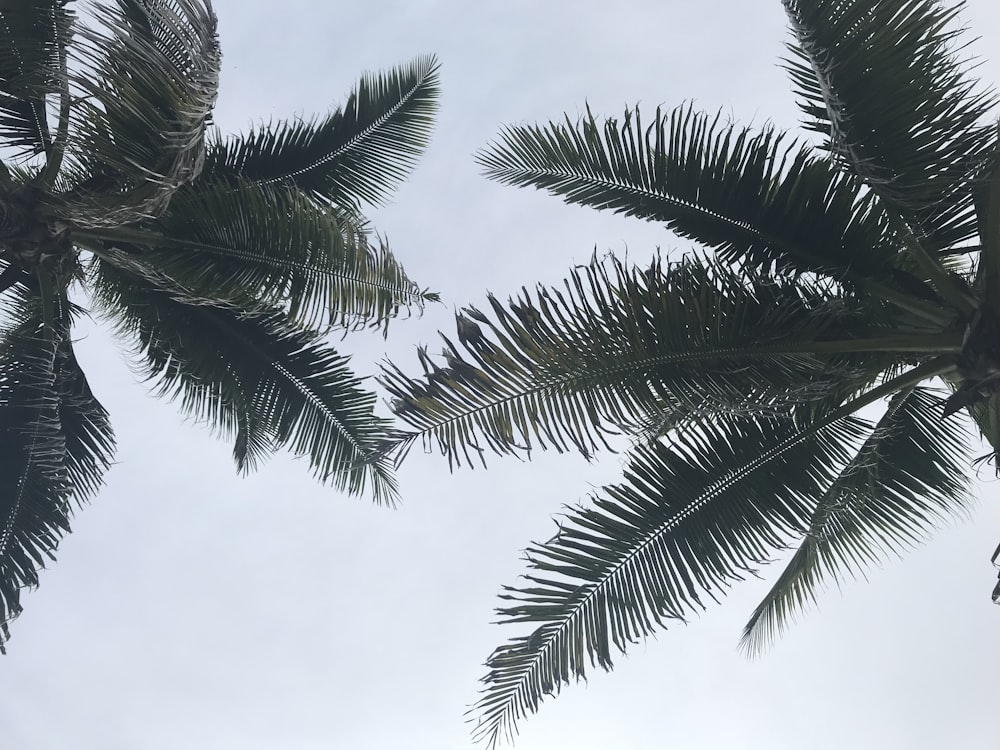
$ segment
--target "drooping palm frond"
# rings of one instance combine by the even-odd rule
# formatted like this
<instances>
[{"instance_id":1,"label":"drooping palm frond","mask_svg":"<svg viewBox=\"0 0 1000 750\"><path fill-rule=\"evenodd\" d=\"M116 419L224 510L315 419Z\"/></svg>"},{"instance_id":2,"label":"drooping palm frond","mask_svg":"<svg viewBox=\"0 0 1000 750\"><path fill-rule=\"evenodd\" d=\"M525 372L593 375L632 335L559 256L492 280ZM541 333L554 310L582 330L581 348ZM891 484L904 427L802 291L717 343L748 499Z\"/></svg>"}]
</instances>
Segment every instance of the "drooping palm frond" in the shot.
<instances>
[{"instance_id":1,"label":"drooping palm frond","mask_svg":"<svg viewBox=\"0 0 1000 750\"><path fill-rule=\"evenodd\" d=\"M110 462L115 444L106 412L93 396L73 354L69 334L72 310L64 295L56 300L55 327L46 332L39 299L24 288L8 290L3 311L7 326L0 334L0 547L0 653L9 634L8 622L20 613L20 590L38 585L38 572L54 555L61 537L68 532L73 500L84 502L97 487Z\"/></svg>"},{"instance_id":2,"label":"drooping palm frond","mask_svg":"<svg viewBox=\"0 0 1000 750\"><path fill-rule=\"evenodd\" d=\"M501 623L528 623L535 629L528 635L513 638L490 657L482 696L474 709L480 718L475 734L492 744L513 730L518 719L536 710L544 695L558 691L563 683L585 676L588 665L611 669L614 649L623 652L629 645L704 606L703 596L717 601L731 584L754 572L792 539L806 531L815 504L851 459L851 447L863 442L867 425L850 414L886 395L912 386L948 367L944 360L932 360L873 390L815 422L800 424L790 417L722 416L634 451L621 484L605 487L588 506L568 513L554 539L528 548L529 570L522 585L504 588Z\"/></svg>"},{"instance_id":3,"label":"drooping palm frond","mask_svg":"<svg viewBox=\"0 0 1000 750\"><path fill-rule=\"evenodd\" d=\"M975 287L979 289L994 312L1000 313L1000 121L998 120L996 144L992 154L985 160L981 179L974 194L975 207L980 245L979 262L976 272Z\"/></svg>"},{"instance_id":4,"label":"drooping palm frond","mask_svg":"<svg viewBox=\"0 0 1000 750\"><path fill-rule=\"evenodd\" d=\"M71 111L67 148L68 171L76 182L54 210L77 226L116 226L157 215L164 209L175 191L199 175L205 159L204 134L216 99L221 58L216 31L216 18L207 0L119 0L94 7L94 17L103 28L81 28L71 51L73 56L69 79L77 98Z\"/></svg>"},{"instance_id":5,"label":"drooping palm frond","mask_svg":"<svg viewBox=\"0 0 1000 750\"><path fill-rule=\"evenodd\" d=\"M384 244L372 248L367 228L352 212L320 206L295 189L238 182L199 182L180 191L162 216L135 229L128 228L79 232L78 239L128 240L133 260L178 282L189 294L253 309L257 306L286 308L291 319L309 326L331 325L352 329L377 326L387 333L388 322L403 308L415 307L421 310L426 302L438 300L438 295L417 287Z\"/></svg>"},{"instance_id":6,"label":"drooping palm frond","mask_svg":"<svg viewBox=\"0 0 1000 750\"><path fill-rule=\"evenodd\" d=\"M16 341L9 335L4 342L4 367L0 379L0 491L3 525L0 529L0 644L9 637L8 622L20 613L20 590L38 584L38 570L51 559L62 535L68 531L70 507L67 501L67 484L61 455L65 440L59 428L53 377L54 343L40 338Z\"/></svg>"},{"instance_id":7,"label":"drooping palm frond","mask_svg":"<svg viewBox=\"0 0 1000 750\"><path fill-rule=\"evenodd\" d=\"M63 533L68 531L69 506L66 500L67 483L62 459L64 440L58 421L58 403L55 382L56 340L43 334L40 316L21 313L4 332L0 344L0 462L0 507L2 514L0 533L0 645L9 635L7 623L20 613L20 589L38 584L37 572L53 554Z\"/></svg>"},{"instance_id":8,"label":"drooping palm frond","mask_svg":"<svg viewBox=\"0 0 1000 750\"><path fill-rule=\"evenodd\" d=\"M291 184L325 202L347 207L360 203L379 204L410 171L427 144L439 95L438 64L434 56L425 56L385 73L363 77L344 105L324 118L302 121L276 123L227 140L215 139L209 149L205 169L206 178L237 179L266 184Z\"/></svg>"},{"instance_id":9,"label":"drooping palm frond","mask_svg":"<svg viewBox=\"0 0 1000 750\"><path fill-rule=\"evenodd\" d=\"M970 405L967 409L983 439L991 450L985 455L980 457L979 461L991 462L997 474L1000 475L1000 394L993 393L987 398Z\"/></svg>"},{"instance_id":10,"label":"drooping palm frond","mask_svg":"<svg viewBox=\"0 0 1000 750\"><path fill-rule=\"evenodd\" d=\"M824 493L812 515L806 535L780 577L753 614L744 631L742 644L748 652L761 652L815 597L827 578L839 583L846 574L856 576L863 567L879 562L891 553L899 554L923 540L932 528L957 513L967 512L970 500L969 493L967 432L957 421L941 419L941 396L926 388L915 388L898 393L854 457Z\"/></svg>"},{"instance_id":11,"label":"drooping palm frond","mask_svg":"<svg viewBox=\"0 0 1000 750\"><path fill-rule=\"evenodd\" d=\"M824 146L852 172L860 177L884 203L900 215L920 241L929 243L928 250L943 250L976 236L976 224L972 195L984 158L996 146L995 124L983 122L994 110L995 99L967 75L966 61L959 58L959 30L953 25L963 3L951 2L947 8L935 0L783 0L795 40L789 46L793 57L787 64L810 128L827 136Z\"/></svg>"},{"instance_id":12,"label":"drooping palm frond","mask_svg":"<svg viewBox=\"0 0 1000 750\"><path fill-rule=\"evenodd\" d=\"M186 297L167 278L161 287L148 278L98 258L91 268L92 292L100 309L124 339L133 342L138 366L154 384L157 393L179 400L184 412L235 438L234 455L240 470L246 470L280 447L306 459L317 477L355 495L370 491L377 503L393 503L398 495L389 461L378 453L389 427L373 413L375 395L360 388L360 380L349 370L348 359L321 343L317 334L291 325L279 310L242 311L220 304L208 305L196 297Z\"/></svg>"},{"instance_id":13,"label":"drooping palm frond","mask_svg":"<svg viewBox=\"0 0 1000 750\"><path fill-rule=\"evenodd\" d=\"M542 188L570 202L664 223L668 228L718 252L719 257L764 268L829 273L842 280L857 276L879 279L887 276L900 249L877 206L864 193L860 183L840 174L833 165L771 127L756 133L684 106L665 114L658 110L651 124L644 128L638 110L626 111L623 123L609 117L601 127L590 112L581 122L549 123L547 127L517 126L505 128L500 139L477 156L489 177L506 184Z\"/></svg>"},{"instance_id":14,"label":"drooping palm frond","mask_svg":"<svg viewBox=\"0 0 1000 750\"><path fill-rule=\"evenodd\" d=\"M65 437L66 465L72 496L78 503L92 499L103 484L103 476L110 467L115 450L115 440L108 413L95 397L67 339L66 345L58 351L56 385L58 389L60 423Z\"/></svg>"},{"instance_id":15,"label":"drooping palm frond","mask_svg":"<svg viewBox=\"0 0 1000 750\"><path fill-rule=\"evenodd\" d=\"M53 144L46 110L46 97L59 94L64 86L63 73L66 50L74 28L74 15L68 8L68 0L4 0L0 5L0 140L7 146L17 149L21 156L33 156L48 151Z\"/></svg>"},{"instance_id":16,"label":"drooping palm frond","mask_svg":"<svg viewBox=\"0 0 1000 750\"><path fill-rule=\"evenodd\" d=\"M844 307L828 285L770 278L750 269L735 271L717 263L691 258L663 268L657 262L644 273L615 260L606 265L595 259L589 266L575 270L562 290L541 288L505 305L490 296L492 318L472 309L457 317L459 349L444 336L446 367L440 367L423 354L424 377L411 379L392 363L383 369L382 382L394 397L394 412L413 429L398 435L402 452L417 438L440 449L455 466L488 448L499 454L529 452L534 445L589 454L605 445L604 434L617 430L642 434L656 421L671 423L695 414L706 417L715 412L769 412L824 399L847 384L867 382L893 361L894 352L958 351L961 333L939 336L905 335L870 327L864 316Z\"/></svg>"}]
</instances>

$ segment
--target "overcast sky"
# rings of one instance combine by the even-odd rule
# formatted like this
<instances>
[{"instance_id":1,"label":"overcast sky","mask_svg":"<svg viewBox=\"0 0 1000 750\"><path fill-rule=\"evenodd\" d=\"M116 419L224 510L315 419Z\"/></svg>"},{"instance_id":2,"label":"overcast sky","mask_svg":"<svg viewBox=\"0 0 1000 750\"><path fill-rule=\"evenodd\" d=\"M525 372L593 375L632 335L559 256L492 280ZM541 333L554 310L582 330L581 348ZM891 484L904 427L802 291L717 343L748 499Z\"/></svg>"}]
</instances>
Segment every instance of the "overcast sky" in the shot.
<instances>
[{"instance_id":1,"label":"overcast sky","mask_svg":"<svg viewBox=\"0 0 1000 750\"><path fill-rule=\"evenodd\" d=\"M171 404L150 399L106 334L90 326L80 331L79 353L97 395L111 411L121 450L102 495L80 514L39 590L28 595L0 668L0 749L17 750L311 750L320 748L444 750L470 747L462 712L474 701L483 661L508 634L490 623L497 590L522 572L519 550L551 535L550 515L618 475L621 458L607 454L591 465L574 456L541 456L531 464L495 460L491 470L448 474L443 460L414 451L400 475L405 503L392 512L315 485L304 464L279 457L251 478L237 478L228 447L179 417ZM433 52L440 57L443 92L439 123L427 156L390 205L370 214L416 281L440 291L447 304L392 327L388 344L378 336L349 339L357 371L371 374L386 353L415 370L414 346L452 327L451 306L482 302L487 289L504 296L533 281L555 283L598 248L645 260L657 248L682 250L686 245L658 227L568 206L542 193L499 186L481 178L471 156L506 123L543 121L584 110L616 115L636 101L647 111L688 100L743 121L796 127L798 114L779 63L786 30L779 0L560 1L327 3L316 0L217 0L224 64L216 124L229 132L257 121L323 111L343 99L359 75ZM520 750L655 748L766 750L867 748L996 750L1000 741L1000 609L988 601L996 576L987 559L1000 538L1000 483L985 474L972 522L941 530L932 543L839 592L833 591L763 658L749 662L737 650L740 628L769 583L749 583L702 617L636 647L614 670L566 691L521 725ZM964 17L982 40L972 49L987 58L979 74L1000 83L1000 9L994 0L972 0Z\"/></svg>"}]
</instances>

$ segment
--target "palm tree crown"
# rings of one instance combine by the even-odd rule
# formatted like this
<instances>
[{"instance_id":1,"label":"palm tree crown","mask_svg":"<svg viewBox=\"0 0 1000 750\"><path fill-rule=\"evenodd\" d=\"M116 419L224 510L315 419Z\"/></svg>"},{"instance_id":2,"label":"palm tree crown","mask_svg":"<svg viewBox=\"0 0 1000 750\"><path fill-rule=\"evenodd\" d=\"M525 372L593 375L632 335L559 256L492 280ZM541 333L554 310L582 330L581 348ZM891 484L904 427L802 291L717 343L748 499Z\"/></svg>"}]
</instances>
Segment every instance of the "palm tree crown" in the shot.
<instances>
[{"instance_id":1,"label":"palm tree crown","mask_svg":"<svg viewBox=\"0 0 1000 750\"><path fill-rule=\"evenodd\" d=\"M362 216L363 204L378 203L409 172L428 140L438 92L436 61L428 56L384 74L365 76L343 106L320 118L277 123L229 138L209 129L221 64L215 17L208 0L106 0L78 16L70 0L0 0L0 138L4 148L0 176L0 648L8 634L7 623L20 612L20 590L37 584L39 571L69 528L72 505L92 497L112 459L114 442L108 415L94 396L73 352L71 335L74 319L93 308L121 337L157 393L177 400L184 411L233 439L236 464L244 471L281 447L305 458L318 478L350 493L370 492L378 502L392 502L397 492L389 460L379 453L389 425L373 414L374 400L342 356L323 342L326 331L384 327L399 312L437 298L411 281ZM87 309L70 298L71 287L88 294Z\"/></svg>"},{"instance_id":2,"label":"palm tree crown","mask_svg":"<svg viewBox=\"0 0 1000 750\"><path fill-rule=\"evenodd\" d=\"M753 130L686 106L644 118L635 109L601 123L589 112L582 120L509 127L479 157L489 177L508 184L541 188L569 202L658 222L706 250L637 268L616 259L598 259L573 271L562 287L531 290L505 302L490 296L487 309L467 308L457 317L455 337L445 337L441 364L420 350L423 374L414 378L390 363L382 375L405 426L395 436L398 459L418 441L445 454L451 466L482 460L487 453L528 455L535 447L594 453L619 434L632 441L623 478L567 513L554 538L527 548L528 573L501 593L500 620L524 629L489 656L475 734L493 744L544 699L595 665L610 669L615 652L697 610L792 546L792 558L746 626L742 645L753 653L763 648L825 585L922 540L937 522L969 508L969 421L991 446L987 459L996 463L1000 446L1000 160L994 99L967 76L953 22L959 9L931 0L783 0L793 34L786 65L817 146L770 127Z\"/></svg>"}]
</instances>

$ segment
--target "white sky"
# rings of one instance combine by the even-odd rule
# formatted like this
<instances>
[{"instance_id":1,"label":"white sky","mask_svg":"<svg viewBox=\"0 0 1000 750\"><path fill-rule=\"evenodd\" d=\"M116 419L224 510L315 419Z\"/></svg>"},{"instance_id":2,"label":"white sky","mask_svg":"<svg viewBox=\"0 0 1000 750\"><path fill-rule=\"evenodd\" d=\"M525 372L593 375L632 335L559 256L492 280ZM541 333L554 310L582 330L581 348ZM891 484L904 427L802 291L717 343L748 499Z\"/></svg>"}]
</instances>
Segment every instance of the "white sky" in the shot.
<instances>
[{"instance_id":1,"label":"white sky","mask_svg":"<svg viewBox=\"0 0 1000 750\"><path fill-rule=\"evenodd\" d=\"M0 748L7 750L311 750L321 748L438 750L470 747L462 712L475 699L483 660L507 633L490 623L497 589L523 571L518 550L551 534L550 514L616 476L621 458L608 454L592 465L572 456L542 456L532 464L493 460L492 470L448 474L443 460L414 451L400 476L405 504L391 512L313 484L304 465L279 457L250 479L235 476L228 447L178 417L172 405L149 399L103 332L82 330L79 352L97 395L111 410L121 450L104 492L78 519L38 591L28 594L0 670ZM640 261L655 250L686 247L657 227L567 206L541 193L499 186L480 177L471 155L507 122L539 122L584 109L615 115L637 101L648 111L692 98L709 111L721 107L738 119L796 127L797 113L779 61L786 29L779 1L470 2L454 1L340 3L220 0L216 3L225 58L217 123L228 132L258 120L322 111L341 101L363 70L381 69L430 51L442 59L443 104L432 148L392 205L371 214L415 279L441 292L446 302L420 319L396 323L387 344L379 337L351 339L357 370L370 374L385 352L415 371L414 346L451 327L450 306L483 302L485 289L505 295L535 281L555 282L596 249L625 250ZM634 649L614 672L575 686L521 725L520 750L651 748L778 750L997 748L1000 609L988 602L996 577L987 560L1000 537L999 485L994 479L978 485L982 502L971 523L942 530L933 543L838 593L833 591L763 659L748 662L737 650L740 628L768 584L748 584L699 619ZM1000 8L994 0L972 0L965 17L978 35L984 79L1000 83Z\"/></svg>"}]
</instances>

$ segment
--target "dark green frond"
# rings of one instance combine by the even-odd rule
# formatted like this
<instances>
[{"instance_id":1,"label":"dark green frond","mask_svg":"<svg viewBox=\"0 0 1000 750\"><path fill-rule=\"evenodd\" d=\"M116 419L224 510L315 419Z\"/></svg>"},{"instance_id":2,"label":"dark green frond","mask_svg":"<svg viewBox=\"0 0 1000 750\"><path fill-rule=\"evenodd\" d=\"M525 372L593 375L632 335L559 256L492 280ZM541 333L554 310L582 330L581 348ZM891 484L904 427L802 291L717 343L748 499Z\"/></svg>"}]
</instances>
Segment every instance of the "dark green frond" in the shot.
<instances>
[{"instance_id":1,"label":"dark green frond","mask_svg":"<svg viewBox=\"0 0 1000 750\"><path fill-rule=\"evenodd\" d=\"M42 331L39 306L23 304L9 311L13 319L0 340L0 503L0 645L9 635L7 623L21 612L20 589L38 584L37 571L53 558L59 540L69 529L68 489L62 455L64 440L58 422L58 399L55 384L56 341Z\"/></svg>"},{"instance_id":2,"label":"dark green frond","mask_svg":"<svg viewBox=\"0 0 1000 750\"><path fill-rule=\"evenodd\" d=\"M68 0L0 0L0 140L7 146L15 148L24 156L38 155L48 150L52 142L46 110L46 97L61 92L62 60L74 28L74 14L67 8Z\"/></svg>"},{"instance_id":3,"label":"dark green frond","mask_svg":"<svg viewBox=\"0 0 1000 750\"><path fill-rule=\"evenodd\" d=\"M718 251L721 258L779 270L829 272L841 278L847 273L877 278L886 276L899 250L874 205L865 197L860 184L839 174L834 166L770 127L758 133L738 128L685 106L664 115L658 109L652 123L644 129L638 110L626 112L623 124L612 118L600 126L590 113L581 122L549 123L548 127L516 126L504 129L501 140L478 154L488 176L506 184L543 188L567 201L662 223L677 233Z\"/></svg>"},{"instance_id":4,"label":"dark green frond","mask_svg":"<svg viewBox=\"0 0 1000 750\"><path fill-rule=\"evenodd\" d=\"M406 307L421 307L438 296L416 287L385 245L371 247L367 229L349 212L320 206L293 188L236 183L199 183L177 193L165 215L134 232L136 241L151 246L140 254L143 263L179 282L192 293L252 308L260 305L285 308L292 319L308 325L332 325L354 329L367 326L387 329L389 320Z\"/></svg>"},{"instance_id":5,"label":"dark green frond","mask_svg":"<svg viewBox=\"0 0 1000 750\"><path fill-rule=\"evenodd\" d=\"M984 163L982 179L975 194L975 203L981 252L980 253L975 285L995 313L1000 313L1000 137L998 137L994 151ZM997 122L997 132L1000 136L1000 122Z\"/></svg>"},{"instance_id":6,"label":"dark green frond","mask_svg":"<svg viewBox=\"0 0 1000 750\"><path fill-rule=\"evenodd\" d=\"M111 427L108 413L95 397L71 347L59 351L57 387L59 392L59 417L65 438L66 460L67 470L74 498L79 502L91 499L103 484L103 477L110 466L115 449L114 434Z\"/></svg>"},{"instance_id":7,"label":"dark green frond","mask_svg":"<svg viewBox=\"0 0 1000 750\"><path fill-rule=\"evenodd\" d=\"M813 423L801 424L791 418L724 415L635 450L621 484L605 487L589 507L569 511L553 540L529 547L526 584L504 588L501 624L530 623L531 635L513 638L490 656L483 694L474 710L481 717L475 734L493 744L505 733L510 735L518 718L536 710L544 695L558 691L563 683L586 676L588 665L611 669L614 653L704 606L703 597L718 601L732 583L752 574L795 536L805 533L815 504L851 458L850 448L865 439L865 425L850 414L888 394L910 387L948 368L941 360L911 370Z\"/></svg>"},{"instance_id":8,"label":"dark green frond","mask_svg":"<svg viewBox=\"0 0 1000 750\"><path fill-rule=\"evenodd\" d=\"M815 597L827 578L839 583L846 574L856 576L863 567L878 563L890 553L900 554L925 538L934 526L956 513L966 512L969 502L967 469L969 461L967 433L955 419L942 420L941 395L929 389L918 388L898 394L857 452L819 501L810 521L808 531L782 575L754 613L744 631L742 646L749 652L761 652Z\"/></svg>"},{"instance_id":9,"label":"dark green frond","mask_svg":"<svg viewBox=\"0 0 1000 750\"><path fill-rule=\"evenodd\" d=\"M984 123L995 103L966 72L969 66L958 56L962 46L954 22L963 4L921 0L783 0L795 39L787 65L802 103L808 127L826 136L825 146L903 218L920 240L927 239L934 250L947 249L976 235L972 193L984 156L996 145L995 125Z\"/></svg>"},{"instance_id":10,"label":"dark green frond","mask_svg":"<svg viewBox=\"0 0 1000 750\"><path fill-rule=\"evenodd\" d=\"M243 470L280 447L307 459L315 475L354 495L370 491L378 503L395 501L396 487L388 460L378 454L388 426L373 414L375 395L360 388L361 381L349 369L347 359L321 343L316 334L290 325L283 312L272 310L244 312L179 296L175 286L159 287L151 280L97 258L92 268L94 299L124 339L134 342L138 365L153 383L158 394L179 400L183 411L235 438L235 459Z\"/></svg>"},{"instance_id":11,"label":"dark green frond","mask_svg":"<svg viewBox=\"0 0 1000 750\"><path fill-rule=\"evenodd\" d=\"M591 452L603 446L607 431L646 432L656 422L667 425L720 412L766 412L828 398L848 384L875 377L893 359L877 353L899 349L917 352L929 341L920 337L878 338L876 330L867 330L864 315L847 309L827 285L771 279L750 270L733 271L720 264L693 258L662 268L656 262L647 272L627 268L617 259L606 265L596 260L574 271L563 290L541 288L505 305L490 296L491 317L472 309L457 317L459 348L445 336L444 368L420 352L425 376L411 379L392 363L383 369L382 382L394 397L393 411L413 429L400 435L403 451L416 438L440 449L455 465L470 461L470 452L528 453L534 445ZM944 348L957 352L962 335L956 333ZM850 352L869 351L860 361Z\"/></svg>"},{"instance_id":12,"label":"dark green frond","mask_svg":"<svg viewBox=\"0 0 1000 750\"><path fill-rule=\"evenodd\" d=\"M94 16L103 29L81 29L69 79L80 97L73 108L67 153L71 173L88 176L63 196L62 214L81 226L114 226L157 215L165 208L175 190L194 179L201 171L205 156L204 135L216 98L221 57L216 32L216 19L207 0L119 0L95 7Z\"/></svg>"},{"instance_id":13,"label":"dark green frond","mask_svg":"<svg viewBox=\"0 0 1000 750\"><path fill-rule=\"evenodd\" d=\"M439 95L438 64L433 56L424 56L388 72L364 76L343 107L322 118L307 121L281 122L257 129L246 135L215 142L209 150L205 170L205 178L238 179L267 184L291 184L323 201L345 206L366 202L377 205L409 173L428 142Z\"/></svg>"},{"instance_id":14,"label":"dark green frond","mask_svg":"<svg viewBox=\"0 0 1000 750\"><path fill-rule=\"evenodd\" d=\"M0 4L0 138L8 145L16 148L24 155L38 155L51 147L51 136L45 108L45 97L60 92L61 57L72 33L73 15L66 7L66 0L8 0Z\"/></svg>"},{"instance_id":15,"label":"dark green frond","mask_svg":"<svg viewBox=\"0 0 1000 750\"><path fill-rule=\"evenodd\" d=\"M993 393L989 398L970 405L968 411L972 417L982 437L987 444L990 450L986 455L981 457L980 460L992 463L994 469L1000 477L1000 394Z\"/></svg>"},{"instance_id":16,"label":"dark green frond","mask_svg":"<svg viewBox=\"0 0 1000 750\"><path fill-rule=\"evenodd\" d=\"M0 333L0 529L0 652L8 634L7 623L21 611L20 590L38 584L38 572L54 555L61 537L70 530L71 500L84 501L99 485L110 462L114 443L106 412L93 396L73 354L69 335L72 307L62 295L56 301L55 330L47 333L43 328L41 306L37 297L20 288L7 291L3 311L10 325Z\"/></svg>"},{"instance_id":17,"label":"dark green frond","mask_svg":"<svg viewBox=\"0 0 1000 750\"><path fill-rule=\"evenodd\" d=\"M606 487L586 508L572 510L560 524L558 536L543 545L533 545L526 551L530 570L521 586L504 588L501 623L530 623L531 636L512 639L490 656L483 694L475 708L480 717L477 734L493 743L523 716L536 710L544 695L558 691L565 682L585 676L588 665L611 669L614 651L624 652L628 645L705 606L703 599L718 600L734 582L750 574L805 527L812 506L836 467L845 461L844 444L856 439L861 426L852 419L809 438L786 419L727 419L716 422L710 432L681 434L671 445L659 442L639 449L631 458L622 484Z\"/></svg>"}]
</instances>

